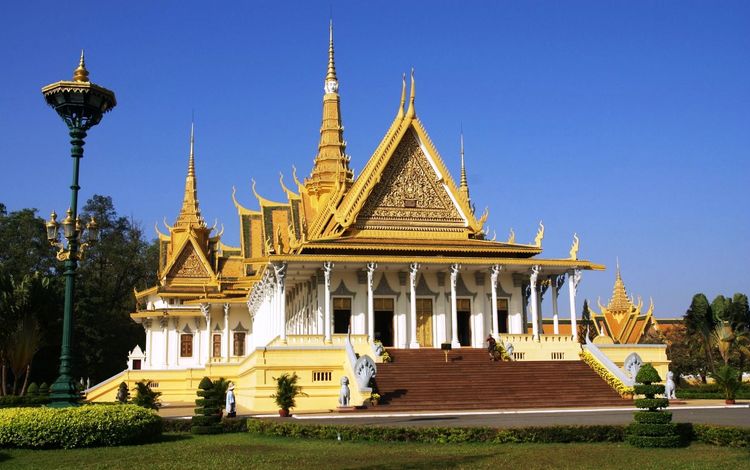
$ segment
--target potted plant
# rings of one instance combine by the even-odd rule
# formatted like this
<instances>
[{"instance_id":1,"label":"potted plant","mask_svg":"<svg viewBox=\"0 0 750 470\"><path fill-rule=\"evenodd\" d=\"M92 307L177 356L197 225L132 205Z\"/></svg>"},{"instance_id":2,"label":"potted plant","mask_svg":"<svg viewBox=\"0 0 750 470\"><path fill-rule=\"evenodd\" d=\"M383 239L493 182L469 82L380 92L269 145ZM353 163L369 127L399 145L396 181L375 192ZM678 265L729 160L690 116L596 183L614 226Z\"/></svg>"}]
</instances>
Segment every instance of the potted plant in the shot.
<instances>
[{"instance_id":1,"label":"potted plant","mask_svg":"<svg viewBox=\"0 0 750 470\"><path fill-rule=\"evenodd\" d=\"M742 384L741 379L741 372L728 365L722 365L712 376L715 381L724 394L726 404L735 404L735 400L736 394Z\"/></svg>"},{"instance_id":2,"label":"potted plant","mask_svg":"<svg viewBox=\"0 0 750 470\"><path fill-rule=\"evenodd\" d=\"M271 395L275 402L279 408L279 415L282 417L286 417L290 416L290 409L296 406L296 396L306 395L301 391L302 387L297 384L299 378L295 373L291 374L285 373L275 379L277 383L277 389L276 393Z\"/></svg>"},{"instance_id":3,"label":"potted plant","mask_svg":"<svg viewBox=\"0 0 750 470\"><path fill-rule=\"evenodd\" d=\"M374 392L372 392L369 399L371 406L377 406L379 402L381 397L378 393Z\"/></svg>"},{"instance_id":4,"label":"potted plant","mask_svg":"<svg viewBox=\"0 0 750 470\"><path fill-rule=\"evenodd\" d=\"M383 363L388 363L392 362L392 358L388 352L386 351L384 351L381 356L381 359Z\"/></svg>"}]
</instances>

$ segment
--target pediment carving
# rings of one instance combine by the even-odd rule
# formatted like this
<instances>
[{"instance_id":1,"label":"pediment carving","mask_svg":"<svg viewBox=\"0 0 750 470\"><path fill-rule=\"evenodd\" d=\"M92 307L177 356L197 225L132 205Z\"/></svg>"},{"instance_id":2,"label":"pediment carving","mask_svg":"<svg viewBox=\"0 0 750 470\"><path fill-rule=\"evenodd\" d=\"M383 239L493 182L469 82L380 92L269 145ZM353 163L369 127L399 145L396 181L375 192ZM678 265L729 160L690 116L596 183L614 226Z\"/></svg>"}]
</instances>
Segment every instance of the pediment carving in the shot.
<instances>
[{"instance_id":1,"label":"pediment carving","mask_svg":"<svg viewBox=\"0 0 750 470\"><path fill-rule=\"evenodd\" d=\"M169 278L206 278L210 277L210 274L195 250L194 246L190 243L188 243L178 257L168 275Z\"/></svg>"},{"instance_id":2,"label":"pediment carving","mask_svg":"<svg viewBox=\"0 0 750 470\"><path fill-rule=\"evenodd\" d=\"M357 226L361 229L371 228L375 229L392 228L411 230L429 227L444 228L464 228L464 221L442 182L438 180L437 175L420 146L414 132L410 131L404 135L387 165L384 169L379 182L369 196L357 218Z\"/></svg>"}]
</instances>

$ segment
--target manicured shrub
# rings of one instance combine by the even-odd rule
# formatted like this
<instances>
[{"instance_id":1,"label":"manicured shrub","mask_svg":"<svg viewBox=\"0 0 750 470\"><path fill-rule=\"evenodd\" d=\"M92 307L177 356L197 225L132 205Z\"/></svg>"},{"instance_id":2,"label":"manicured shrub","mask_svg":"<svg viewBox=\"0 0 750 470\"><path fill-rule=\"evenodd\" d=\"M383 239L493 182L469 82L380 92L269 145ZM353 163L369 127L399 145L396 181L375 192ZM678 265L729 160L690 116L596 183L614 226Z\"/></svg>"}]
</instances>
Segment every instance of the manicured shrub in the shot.
<instances>
[{"instance_id":1,"label":"manicured shrub","mask_svg":"<svg viewBox=\"0 0 750 470\"><path fill-rule=\"evenodd\" d=\"M0 410L0 447L43 448L70 448L135 444L154 441L162 434L162 420L154 411L131 405L107 405L87 406L64 408L20 408Z\"/></svg>"},{"instance_id":2,"label":"manicured shrub","mask_svg":"<svg viewBox=\"0 0 750 470\"><path fill-rule=\"evenodd\" d=\"M693 425L693 434L696 441L714 445L733 447L750 447L750 427L743 427L745 428L735 427L698 424Z\"/></svg>"},{"instance_id":3,"label":"manicured shrub","mask_svg":"<svg viewBox=\"0 0 750 470\"><path fill-rule=\"evenodd\" d=\"M482 427L469 428L409 427L338 426L334 425L301 425L296 423L274 422L251 418L247 420L248 432L265 435L304 438L336 439L340 436L342 440L388 442L458 443L469 442L513 443L528 443L605 442L622 442L625 431L624 426L560 426L501 429Z\"/></svg>"},{"instance_id":4,"label":"manicured shrub","mask_svg":"<svg viewBox=\"0 0 750 470\"><path fill-rule=\"evenodd\" d=\"M44 382L40 385L39 390L39 395L41 396L45 396L45 397L49 396L49 385L45 382Z\"/></svg>"},{"instance_id":5,"label":"manicured shrub","mask_svg":"<svg viewBox=\"0 0 750 470\"><path fill-rule=\"evenodd\" d=\"M124 404L128 402L130 396L128 387L126 382L121 382L118 387L118 391L116 395L116 400L120 403Z\"/></svg>"},{"instance_id":6,"label":"manicured shrub","mask_svg":"<svg viewBox=\"0 0 750 470\"><path fill-rule=\"evenodd\" d=\"M32 382L28 387L27 392L26 390L26 395L30 397L34 397L39 395L39 387L36 382Z\"/></svg>"},{"instance_id":7,"label":"manicured shrub","mask_svg":"<svg viewBox=\"0 0 750 470\"><path fill-rule=\"evenodd\" d=\"M213 383L210 378L204 377L199 384L199 388L197 392L197 396L202 397L195 400L197 407L195 410L196 416L192 416L192 423L191 432L195 434L217 434L222 432L222 428L220 422L220 413L219 402L216 396L217 394Z\"/></svg>"},{"instance_id":8,"label":"manicured shrub","mask_svg":"<svg viewBox=\"0 0 750 470\"><path fill-rule=\"evenodd\" d=\"M147 380L143 380L135 384L136 395L133 400L133 404L146 408L155 410L161 407L159 400L160 392L156 392L152 390Z\"/></svg>"},{"instance_id":9,"label":"manicured shrub","mask_svg":"<svg viewBox=\"0 0 750 470\"><path fill-rule=\"evenodd\" d=\"M190 433L192 428L192 419L171 419L167 418L163 420L163 426L164 432L181 433ZM246 420L243 418L223 418L220 423L222 433L231 433L246 432L247 430Z\"/></svg>"},{"instance_id":10,"label":"manicured shrub","mask_svg":"<svg viewBox=\"0 0 750 470\"><path fill-rule=\"evenodd\" d=\"M5 396L0 396L0 408L19 407L38 407L49 403L49 398L45 394L44 396L40 395L32 396L26 395L22 396L14 395L9 395Z\"/></svg>"},{"instance_id":11,"label":"manicured shrub","mask_svg":"<svg viewBox=\"0 0 750 470\"><path fill-rule=\"evenodd\" d=\"M665 398L654 398L655 394L664 394L664 385L652 384L661 380L658 373L651 364L643 364L636 376L636 383L634 390L636 394L645 395L646 398L636 399L634 403L636 407L649 410L636 412L634 416L635 422L629 425L625 441L636 447L676 447L687 442L679 436L677 424L671 423L672 413L658 410L669 407L669 401Z\"/></svg>"}]
</instances>

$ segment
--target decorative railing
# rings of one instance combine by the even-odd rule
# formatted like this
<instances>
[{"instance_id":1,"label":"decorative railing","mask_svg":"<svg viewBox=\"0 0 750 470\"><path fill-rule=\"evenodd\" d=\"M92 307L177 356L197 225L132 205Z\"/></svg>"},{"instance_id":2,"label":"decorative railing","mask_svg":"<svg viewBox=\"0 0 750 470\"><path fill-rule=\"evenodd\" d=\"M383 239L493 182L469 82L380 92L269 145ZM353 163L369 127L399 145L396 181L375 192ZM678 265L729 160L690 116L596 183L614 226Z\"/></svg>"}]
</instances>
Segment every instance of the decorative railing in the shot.
<instances>
[{"instance_id":1,"label":"decorative railing","mask_svg":"<svg viewBox=\"0 0 750 470\"><path fill-rule=\"evenodd\" d=\"M267 346L345 346L347 342L347 334L341 334L331 335L331 343L326 343L324 335L287 335L285 343L278 337L274 338ZM369 343L367 335L351 335L351 342L355 345L365 345Z\"/></svg>"},{"instance_id":2,"label":"decorative railing","mask_svg":"<svg viewBox=\"0 0 750 470\"><path fill-rule=\"evenodd\" d=\"M634 380L626 375L624 371L620 368L593 343L587 337L587 341L584 346L584 350L581 354L581 359L595 371L611 386L622 396L633 395L633 390Z\"/></svg>"}]
</instances>

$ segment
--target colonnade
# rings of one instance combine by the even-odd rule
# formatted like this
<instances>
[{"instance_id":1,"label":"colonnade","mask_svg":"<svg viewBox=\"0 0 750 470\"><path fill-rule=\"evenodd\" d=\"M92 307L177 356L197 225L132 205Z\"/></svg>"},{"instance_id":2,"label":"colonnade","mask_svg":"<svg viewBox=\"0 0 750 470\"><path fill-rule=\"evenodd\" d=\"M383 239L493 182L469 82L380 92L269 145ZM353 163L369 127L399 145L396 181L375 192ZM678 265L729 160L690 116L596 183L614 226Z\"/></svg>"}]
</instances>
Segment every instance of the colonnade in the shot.
<instances>
[{"instance_id":1,"label":"colonnade","mask_svg":"<svg viewBox=\"0 0 750 470\"><path fill-rule=\"evenodd\" d=\"M533 336L537 341L542 334L540 305L541 299L540 287L544 291L551 286L553 329L554 334L559 334L559 320L558 303L559 292L567 277L569 289L569 298L571 334L577 340L576 307L576 295L581 276L581 269L574 268L564 273L551 275L542 278L542 269L538 264L530 268L528 285L530 289L529 301ZM272 322L282 343L286 341L287 327L285 288L286 263L277 263L272 265L271 311L273 318ZM416 308L417 290L417 281L421 266L417 263L410 263L409 268L409 317L407 323L407 341L410 348L417 348L421 347L417 334L417 312ZM322 321L322 334L326 343L331 343L332 327L331 285L334 263L329 261L322 264L322 286L323 290ZM450 275L450 341L453 347L460 347L458 335L457 284L461 268L460 264L451 264L449 269ZM365 266L367 294L366 331L370 338L374 338L374 275L378 266L376 262L369 262ZM489 268L492 306L490 310L492 335L499 336L499 327L496 312L499 278L506 266L494 265ZM320 333L319 324L315 330Z\"/></svg>"}]
</instances>

